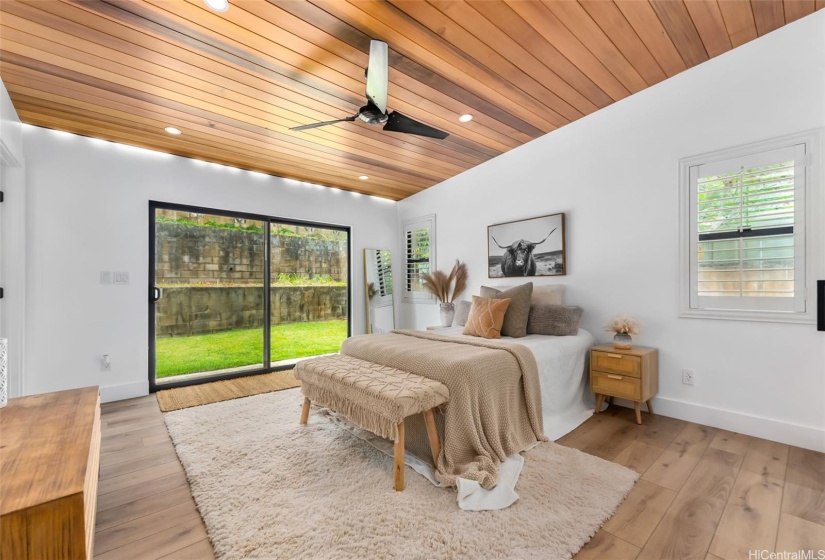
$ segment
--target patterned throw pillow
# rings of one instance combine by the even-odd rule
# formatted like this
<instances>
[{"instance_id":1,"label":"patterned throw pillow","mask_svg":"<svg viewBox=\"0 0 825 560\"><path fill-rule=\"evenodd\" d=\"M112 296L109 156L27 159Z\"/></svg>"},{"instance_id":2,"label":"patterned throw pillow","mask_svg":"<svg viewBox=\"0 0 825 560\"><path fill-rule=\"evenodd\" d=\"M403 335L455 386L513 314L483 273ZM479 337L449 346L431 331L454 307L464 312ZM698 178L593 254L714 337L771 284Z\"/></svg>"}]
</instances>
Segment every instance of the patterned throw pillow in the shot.
<instances>
[{"instance_id":1,"label":"patterned throw pillow","mask_svg":"<svg viewBox=\"0 0 825 560\"><path fill-rule=\"evenodd\" d=\"M531 302L531 295L533 291L533 282L529 282L503 291L492 287L482 286L480 292L481 297L486 298L504 299L509 298L511 302L504 319L501 331L501 335L515 338L524 337L527 333L527 325Z\"/></svg>"},{"instance_id":2,"label":"patterned throw pillow","mask_svg":"<svg viewBox=\"0 0 825 560\"><path fill-rule=\"evenodd\" d=\"M527 325L527 334L535 334L561 336L573 336L577 334L580 321L583 313L583 308L576 306L550 305L531 305L530 310L529 319Z\"/></svg>"},{"instance_id":3,"label":"patterned throw pillow","mask_svg":"<svg viewBox=\"0 0 825 560\"><path fill-rule=\"evenodd\" d=\"M469 316L470 310L472 306L472 302L470 301L462 300L457 303L455 311L454 320L454 325L461 326L465 326Z\"/></svg>"},{"instance_id":4,"label":"patterned throw pillow","mask_svg":"<svg viewBox=\"0 0 825 560\"><path fill-rule=\"evenodd\" d=\"M482 337L487 339L500 338L501 334L501 330L505 314L510 304L511 299L496 299L482 298L478 296L472 296L472 305L468 319L462 334Z\"/></svg>"}]
</instances>

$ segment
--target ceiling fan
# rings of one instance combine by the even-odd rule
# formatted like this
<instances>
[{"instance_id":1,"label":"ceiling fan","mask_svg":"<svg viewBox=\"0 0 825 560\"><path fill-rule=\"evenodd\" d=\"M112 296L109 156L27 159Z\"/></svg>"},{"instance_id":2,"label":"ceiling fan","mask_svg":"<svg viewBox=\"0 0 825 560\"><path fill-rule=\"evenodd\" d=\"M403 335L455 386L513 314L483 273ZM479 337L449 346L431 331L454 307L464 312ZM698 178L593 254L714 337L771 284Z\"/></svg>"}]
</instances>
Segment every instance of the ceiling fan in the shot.
<instances>
[{"instance_id":1,"label":"ceiling fan","mask_svg":"<svg viewBox=\"0 0 825 560\"><path fill-rule=\"evenodd\" d=\"M387 113L388 69L388 44L382 41L372 40L370 46L370 51L368 67L365 73L366 79L366 90L367 104L359 109L356 115L336 120L314 123L290 128L290 130L301 131L342 122L351 122L359 119L368 124L384 124L383 130L417 135L431 138L444 139L449 134L414 120L395 111Z\"/></svg>"}]
</instances>

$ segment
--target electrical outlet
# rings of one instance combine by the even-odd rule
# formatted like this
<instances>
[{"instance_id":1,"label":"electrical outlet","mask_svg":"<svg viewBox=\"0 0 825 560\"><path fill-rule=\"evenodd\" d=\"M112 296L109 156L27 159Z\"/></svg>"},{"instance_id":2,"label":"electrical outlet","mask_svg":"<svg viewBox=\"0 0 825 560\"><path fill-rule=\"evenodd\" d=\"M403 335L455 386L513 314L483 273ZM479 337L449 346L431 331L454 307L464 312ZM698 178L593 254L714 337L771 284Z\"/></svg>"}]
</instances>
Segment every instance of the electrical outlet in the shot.
<instances>
[{"instance_id":1,"label":"electrical outlet","mask_svg":"<svg viewBox=\"0 0 825 560\"><path fill-rule=\"evenodd\" d=\"M121 272L117 271L113 273L114 283L115 284L125 285L129 284L129 272L125 271Z\"/></svg>"},{"instance_id":2,"label":"electrical outlet","mask_svg":"<svg viewBox=\"0 0 825 560\"><path fill-rule=\"evenodd\" d=\"M111 360L110 355L106 354L101 357L101 371L107 371L111 370Z\"/></svg>"},{"instance_id":3,"label":"electrical outlet","mask_svg":"<svg viewBox=\"0 0 825 560\"><path fill-rule=\"evenodd\" d=\"M688 369L682 369L682 383L688 385L694 385L695 374L694 370Z\"/></svg>"}]
</instances>

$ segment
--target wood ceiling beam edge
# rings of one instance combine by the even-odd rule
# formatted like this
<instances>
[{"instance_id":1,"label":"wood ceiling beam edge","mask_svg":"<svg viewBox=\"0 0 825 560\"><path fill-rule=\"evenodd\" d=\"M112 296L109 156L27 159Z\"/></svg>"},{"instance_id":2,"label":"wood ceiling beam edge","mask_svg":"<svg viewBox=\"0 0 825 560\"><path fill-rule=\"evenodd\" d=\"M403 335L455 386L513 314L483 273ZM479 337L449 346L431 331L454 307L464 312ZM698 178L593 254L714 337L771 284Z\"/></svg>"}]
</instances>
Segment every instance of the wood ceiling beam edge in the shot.
<instances>
[{"instance_id":1,"label":"wood ceiling beam edge","mask_svg":"<svg viewBox=\"0 0 825 560\"><path fill-rule=\"evenodd\" d=\"M786 23L790 23L813 13L816 9L815 0L784 0L784 11Z\"/></svg>"},{"instance_id":2,"label":"wood ceiling beam edge","mask_svg":"<svg viewBox=\"0 0 825 560\"><path fill-rule=\"evenodd\" d=\"M746 43L758 37L756 26L752 10L749 2L733 1L725 1L719 3L720 11L722 15L729 37L734 48Z\"/></svg>"},{"instance_id":3,"label":"wood ceiling beam edge","mask_svg":"<svg viewBox=\"0 0 825 560\"><path fill-rule=\"evenodd\" d=\"M470 92L443 75L436 73L398 52L390 48L389 57L390 67L414 80L424 83L429 87L437 91L460 90L453 93L460 93L462 100L461 104L471 110L464 110L459 107L455 109L457 114L468 112L489 117L491 128L496 123L500 123L533 139L545 134L542 130ZM328 13L322 9L308 2L266 0L270 3L311 25L322 29L344 43L359 49L369 49L370 36L360 30ZM505 133L507 129L498 131Z\"/></svg>"},{"instance_id":4,"label":"wood ceiling beam edge","mask_svg":"<svg viewBox=\"0 0 825 560\"><path fill-rule=\"evenodd\" d=\"M762 36L781 27L785 24L784 7L782 0L760 0L751 3L758 34Z\"/></svg>"},{"instance_id":5,"label":"wood ceiling beam edge","mask_svg":"<svg viewBox=\"0 0 825 560\"><path fill-rule=\"evenodd\" d=\"M448 43L434 38L432 32L397 10L390 12L386 11L389 5L373 4L369 6L380 11L378 16L365 12L358 7L348 2L329 2L321 0L311 0L313 4L339 18L344 18L363 32L393 45L393 49L410 58L413 52L419 52L423 48L433 55L426 67L435 72L453 76L457 79L463 77L459 82L461 86L489 102L505 106L518 117L525 120L546 133L559 128L541 114L545 112L513 87L501 83L497 77L475 67L470 63ZM414 27L418 33L425 37L427 45L421 45L396 30L402 22ZM432 47L448 58L449 62L432 52ZM515 101L507 97L502 91L513 93ZM495 83L496 87L488 84Z\"/></svg>"}]
</instances>

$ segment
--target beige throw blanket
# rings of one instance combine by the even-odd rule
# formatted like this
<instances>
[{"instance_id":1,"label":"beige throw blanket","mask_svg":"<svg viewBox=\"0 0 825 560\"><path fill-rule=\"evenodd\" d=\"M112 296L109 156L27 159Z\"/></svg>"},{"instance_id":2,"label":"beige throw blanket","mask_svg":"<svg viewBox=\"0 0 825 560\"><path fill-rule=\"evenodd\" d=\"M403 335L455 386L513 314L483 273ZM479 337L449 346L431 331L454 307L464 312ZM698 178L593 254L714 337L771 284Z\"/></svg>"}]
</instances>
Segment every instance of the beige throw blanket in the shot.
<instances>
[{"instance_id":1,"label":"beige throw blanket","mask_svg":"<svg viewBox=\"0 0 825 560\"><path fill-rule=\"evenodd\" d=\"M449 390L449 401L443 408L445 413L435 415L443 445L435 478L447 486L455 486L458 477L479 482L483 488L489 489L497 485L499 465L507 456L522 451L538 441L548 441L543 432L542 408L537 364L531 351L524 346L485 340L468 340L409 330L395 331L391 333L356 336L345 340L341 349L342 354L407 371L442 382ZM420 415L414 415L405 421L407 450L422 458L429 457L429 446L426 429Z\"/></svg>"}]
</instances>

